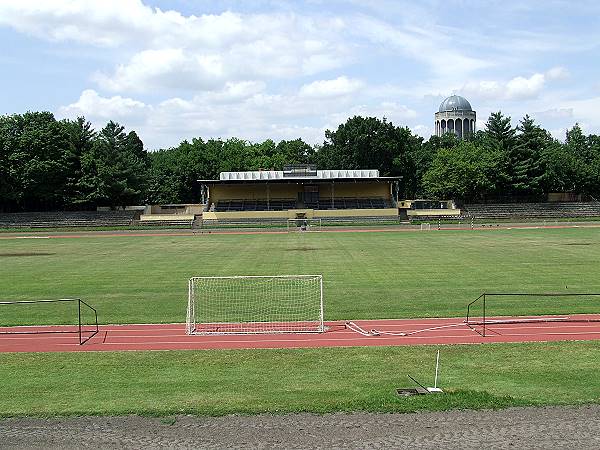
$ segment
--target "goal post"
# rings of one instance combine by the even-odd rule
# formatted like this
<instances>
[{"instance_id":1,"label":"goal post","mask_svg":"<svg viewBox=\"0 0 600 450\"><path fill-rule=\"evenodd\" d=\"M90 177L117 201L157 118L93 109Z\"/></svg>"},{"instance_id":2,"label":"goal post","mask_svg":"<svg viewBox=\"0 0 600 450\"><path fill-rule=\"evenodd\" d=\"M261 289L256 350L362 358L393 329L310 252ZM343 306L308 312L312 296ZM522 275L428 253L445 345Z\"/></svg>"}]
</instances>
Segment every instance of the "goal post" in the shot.
<instances>
[{"instance_id":1,"label":"goal post","mask_svg":"<svg viewBox=\"0 0 600 450\"><path fill-rule=\"evenodd\" d=\"M325 331L323 320L323 296L322 275L278 275L270 276L192 277L189 281L189 292L187 314L186 333L192 335L227 334L292 333L319 333Z\"/></svg>"},{"instance_id":2,"label":"goal post","mask_svg":"<svg viewBox=\"0 0 600 450\"><path fill-rule=\"evenodd\" d=\"M298 219L287 219L287 232L319 231L321 230L322 220L321 218L310 218L312 219L304 218Z\"/></svg>"},{"instance_id":3,"label":"goal post","mask_svg":"<svg viewBox=\"0 0 600 450\"><path fill-rule=\"evenodd\" d=\"M430 231L431 229L431 224L429 223L421 223L420 226L420 230L423 231Z\"/></svg>"}]
</instances>

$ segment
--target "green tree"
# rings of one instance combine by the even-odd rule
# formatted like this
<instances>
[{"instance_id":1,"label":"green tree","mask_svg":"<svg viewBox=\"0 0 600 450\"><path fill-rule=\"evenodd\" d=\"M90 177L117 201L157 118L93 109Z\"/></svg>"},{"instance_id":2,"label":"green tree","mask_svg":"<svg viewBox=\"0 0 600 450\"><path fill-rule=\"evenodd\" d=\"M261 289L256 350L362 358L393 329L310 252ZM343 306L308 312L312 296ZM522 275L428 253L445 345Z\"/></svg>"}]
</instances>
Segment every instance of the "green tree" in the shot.
<instances>
[{"instance_id":1,"label":"green tree","mask_svg":"<svg viewBox=\"0 0 600 450\"><path fill-rule=\"evenodd\" d=\"M600 192L599 182L600 178L598 170L600 163L600 151L598 143L598 137L593 135L585 136L580 126L576 123L571 129L566 131L566 138L564 146L566 152L573 157L575 161L576 183L575 190L580 193L598 195Z\"/></svg>"},{"instance_id":2,"label":"green tree","mask_svg":"<svg viewBox=\"0 0 600 450\"><path fill-rule=\"evenodd\" d=\"M544 150L552 141L549 133L534 123L533 119L527 115L521 120L517 130L518 133L515 140L515 144L512 148L509 155L510 161L511 182L512 192L515 195L527 195L540 196L542 193L542 182L544 171L542 164L542 155Z\"/></svg>"},{"instance_id":3,"label":"green tree","mask_svg":"<svg viewBox=\"0 0 600 450\"><path fill-rule=\"evenodd\" d=\"M493 150L486 149L471 142L461 140L454 148L448 149L444 148L438 151L430 167L423 177L423 183L426 193L434 198L443 199L453 199L465 201L477 201L485 198L487 194L495 192L501 175L501 171L505 164L503 152L497 149Z\"/></svg>"},{"instance_id":4,"label":"green tree","mask_svg":"<svg viewBox=\"0 0 600 450\"><path fill-rule=\"evenodd\" d=\"M9 135L4 137L5 156L8 162L5 167L8 171L7 177L12 185L7 190L7 198L13 203L13 207L22 210L50 209L62 207L64 201L63 194L67 179L68 169L68 157L70 149L69 136L51 112L29 112L22 115L14 115L5 124L4 131L8 131Z\"/></svg>"},{"instance_id":5,"label":"green tree","mask_svg":"<svg viewBox=\"0 0 600 450\"><path fill-rule=\"evenodd\" d=\"M568 150L566 146L555 140L543 150L541 157L542 162L545 169L541 182L545 192L578 192L582 183L580 162L574 154Z\"/></svg>"},{"instance_id":6,"label":"green tree","mask_svg":"<svg viewBox=\"0 0 600 450\"><path fill-rule=\"evenodd\" d=\"M146 155L140 140L135 133L125 134L124 127L110 120L107 125L101 130L90 149L83 154L81 160L82 176L79 183L80 189L83 194L82 201L89 205L114 206L122 206L139 202L142 198L147 171Z\"/></svg>"},{"instance_id":7,"label":"green tree","mask_svg":"<svg viewBox=\"0 0 600 450\"><path fill-rule=\"evenodd\" d=\"M511 126L511 117L505 117L500 111L492 113L491 114L486 122L484 135L487 140L487 144L495 147L503 151L508 154L510 154L514 145L516 144L516 130Z\"/></svg>"},{"instance_id":8,"label":"green tree","mask_svg":"<svg viewBox=\"0 0 600 450\"><path fill-rule=\"evenodd\" d=\"M425 195L425 191L423 185L423 175L427 172L439 150L444 148L451 149L457 146L460 141L454 133L445 133L441 136L431 136L428 141L422 143L422 145L413 146L409 156L411 161L412 171L412 175L407 181L407 190L406 195L409 197L421 197Z\"/></svg>"},{"instance_id":9,"label":"green tree","mask_svg":"<svg viewBox=\"0 0 600 450\"><path fill-rule=\"evenodd\" d=\"M71 120L65 120L61 121L61 125L65 129L69 136L70 145L68 151L65 156L67 168L66 182L64 192L64 199L65 205L69 206L76 205L82 202L83 195L79 188L82 174L81 164L82 156L91 150L96 134L92 127L91 123L83 117L78 117L75 121Z\"/></svg>"},{"instance_id":10,"label":"green tree","mask_svg":"<svg viewBox=\"0 0 600 450\"><path fill-rule=\"evenodd\" d=\"M315 148L299 138L294 140L283 140L278 143L276 149L276 157L278 162L282 163L272 167L282 167L287 164L308 164L314 162Z\"/></svg>"},{"instance_id":11,"label":"green tree","mask_svg":"<svg viewBox=\"0 0 600 450\"><path fill-rule=\"evenodd\" d=\"M9 211L16 208L16 204L19 197L19 186L17 180L17 175L14 169L13 162L13 154L18 150L18 139L22 126L22 116L18 115L0 116L0 211L4 210Z\"/></svg>"},{"instance_id":12,"label":"green tree","mask_svg":"<svg viewBox=\"0 0 600 450\"><path fill-rule=\"evenodd\" d=\"M378 169L381 176L403 176L401 191L407 191L407 187L412 184L413 165L410 155L422 142L422 138L413 135L407 127L397 127L386 119L380 120L376 118L355 116L339 126L336 131L326 130L325 135L325 141L316 153L315 158L317 165L322 169Z\"/></svg>"}]
</instances>

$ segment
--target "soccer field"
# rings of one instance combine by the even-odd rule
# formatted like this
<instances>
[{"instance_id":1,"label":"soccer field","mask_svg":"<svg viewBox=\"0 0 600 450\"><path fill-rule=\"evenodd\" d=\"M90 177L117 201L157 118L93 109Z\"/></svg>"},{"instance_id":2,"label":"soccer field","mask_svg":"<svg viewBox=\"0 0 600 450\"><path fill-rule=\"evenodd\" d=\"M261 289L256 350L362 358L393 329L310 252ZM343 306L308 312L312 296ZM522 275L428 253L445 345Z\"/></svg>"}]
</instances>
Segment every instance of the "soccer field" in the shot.
<instances>
[{"instance_id":1,"label":"soccer field","mask_svg":"<svg viewBox=\"0 0 600 450\"><path fill-rule=\"evenodd\" d=\"M115 237L86 234L83 238L47 239L0 239L0 298L9 299L80 297L97 307L101 323L184 322L188 277L195 276L323 273L326 319L392 318L434 316L464 316L466 304L484 291L561 292L599 292L600 228L573 228L569 229L352 233L331 233ZM85 414L213 414L310 411L315 412L360 410L404 411L600 402L598 342L586 342L442 346L441 384L446 395L399 399L393 394L396 387L413 386L406 373L430 384L433 376L434 347L381 347L284 350L232 350L76 353L26 353L0 354L0 376L4 381L4 395L0 396L0 416ZM1 315L0 323L54 323L65 318L49 308L34 317L14 309ZM527 312L527 305L509 304L515 313Z\"/></svg>"},{"instance_id":2,"label":"soccer field","mask_svg":"<svg viewBox=\"0 0 600 450\"><path fill-rule=\"evenodd\" d=\"M600 229L595 228L406 232L257 234L249 235L207 234L183 236L99 236L90 234L80 238L58 239L4 239L0 241L0 298L15 300L74 297L83 299L98 308L100 323L164 323L185 321L188 278L194 276L324 274L325 320L424 317L460 317L466 313L466 304L484 292L600 292ZM28 319L17 310L7 308L0 317L0 324L26 324ZM509 303L510 313L536 313L525 304ZM48 311L43 318L36 317L35 324L56 323L62 319ZM597 302L581 312L598 312Z\"/></svg>"}]
</instances>

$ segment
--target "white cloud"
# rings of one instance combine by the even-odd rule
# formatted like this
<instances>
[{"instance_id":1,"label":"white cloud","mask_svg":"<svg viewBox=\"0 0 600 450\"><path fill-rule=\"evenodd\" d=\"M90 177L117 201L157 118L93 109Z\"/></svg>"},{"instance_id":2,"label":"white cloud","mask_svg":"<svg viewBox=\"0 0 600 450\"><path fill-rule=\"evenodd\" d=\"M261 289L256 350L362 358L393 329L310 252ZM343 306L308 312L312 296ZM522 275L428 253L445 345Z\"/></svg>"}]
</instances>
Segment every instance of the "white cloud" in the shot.
<instances>
[{"instance_id":1,"label":"white cloud","mask_svg":"<svg viewBox=\"0 0 600 450\"><path fill-rule=\"evenodd\" d=\"M128 64L118 66L112 76L100 73L95 74L93 78L100 86L108 90L117 92L128 91L142 92L158 88L193 90L212 90L224 82L224 73L223 62L218 55L200 55L190 54L181 49L162 49L158 50L146 50L134 55Z\"/></svg>"},{"instance_id":2,"label":"white cloud","mask_svg":"<svg viewBox=\"0 0 600 450\"><path fill-rule=\"evenodd\" d=\"M64 0L45 1L27 0L5 0L0 3L0 24L4 24L24 33L54 41L74 41L103 46L116 46L130 39L135 35L139 36L140 31L148 31L161 23L169 22L174 27L178 21L177 13L164 13L143 5L140 0L104 0L100 2L94 1Z\"/></svg>"},{"instance_id":3,"label":"white cloud","mask_svg":"<svg viewBox=\"0 0 600 450\"><path fill-rule=\"evenodd\" d=\"M431 23L426 27L419 27L412 23L400 27L393 24L369 17L356 16L349 23L348 29L360 38L364 38L382 48L388 48L394 51L399 51L406 56L426 64L432 72L441 77L448 78L464 79L468 74L478 70L494 66L493 60L469 55L462 46L457 46L454 39L458 30L439 27Z\"/></svg>"},{"instance_id":4,"label":"white cloud","mask_svg":"<svg viewBox=\"0 0 600 450\"><path fill-rule=\"evenodd\" d=\"M568 70L565 67L559 66L549 69L545 74L548 80L561 80L569 78L570 74Z\"/></svg>"},{"instance_id":5,"label":"white cloud","mask_svg":"<svg viewBox=\"0 0 600 450\"><path fill-rule=\"evenodd\" d=\"M312 82L313 83L303 85L300 90L300 95L306 97L314 97L318 98L325 97L334 97L352 94L360 89L364 85L360 80L350 79L344 76L343 76L330 80L320 80Z\"/></svg>"},{"instance_id":6,"label":"white cloud","mask_svg":"<svg viewBox=\"0 0 600 450\"><path fill-rule=\"evenodd\" d=\"M108 119L116 120L128 128L135 128L147 147L151 149L176 145L182 140L195 137L212 138L227 138L233 136L254 141L260 141L270 138L276 140L302 138L312 144L323 142L325 129L336 129L339 124L356 115L385 118L400 126L417 117L417 113L404 105L393 102L383 102L372 105L355 105L353 98L335 97L307 97L299 95L270 95L262 91L260 86L249 83L242 83L238 85L229 85L220 91L199 94L189 99L174 97L150 106L140 101L119 96L105 97L92 90L84 90L77 101L59 109L58 115L72 118L83 115L98 128L103 126ZM228 101L231 95L238 96L235 101Z\"/></svg>"},{"instance_id":7,"label":"white cloud","mask_svg":"<svg viewBox=\"0 0 600 450\"><path fill-rule=\"evenodd\" d=\"M140 0L111 0L95 1L59 0L48 2L21 0L7 0L0 3L0 24L51 41L72 41L85 44L119 48L121 58L124 53L132 55L127 62L119 64L112 70L94 74L92 78L101 88L115 92L152 92L159 88L194 91L220 89L228 82L311 75L339 67L351 57L346 42L340 35L345 25L340 19L321 16L309 16L286 13L243 14L226 11L220 14L191 15L185 16L175 11L164 11L144 5Z\"/></svg>"},{"instance_id":8,"label":"white cloud","mask_svg":"<svg viewBox=\"0 0 600 450\"><path fill-rule=\"evenodd\" d=\"M75 102L59 109L59 113L61 116L73 118L80 116L85 116L96 122L110 120L126 120L130 123L138 123L151 111L152 107L134 99L115 96L108 98L100 96L96 91L88 89L82 92L79 99Z\"/></svg>"},{"instance_id":9,"label":"white cloud","mask_svg":"<svg viewBox=\"0 0 600 450\"><path fill-rule=\"evenodd\" d=\"M513 100L519 100L536 97L540 92L544 86L545 80L545 75L537 73L528 78L519 76L512 79L506 84L506 89L505 98Z\"/></svg>"},{"instance_id":10,"label":"white cloud","mask_svg":"<svg viewBox=\"0 0 600 450\"><path fill-rule=\"evenodd\" d=\"M485 80L467 83L458 91L467 96L471 96L477 99L490 100L522 100L536 98L541 92L545 86L546 82L546 75L540 73L536 73L527 78L522 76L518 76L505 82L493 80Z\"/></svg>"},{"instance_id":11,"label":"white cloud","mask_svg":"<svg viewBox=\"0 0 600 450\"><path fill-rule=\"evenodd\" d=\"M569 119L573 117L573 108L553 108L542 111L532 113L536 117L544 118L549 119Z\"/></svg>"},{"instance_id":12,"label":"white cloud","mask_svg":"<svg viewBox=\"0 0 600 450\"><path fill-rule=\"evenodd\" d=\"M511 9L515 4L482 7L453 1L450 16L443 7L405 2L372 2L369 6L352 2L340 9L339 2L257 2L232 10L207 14L207 2L186 2L186 9L197 15L150 7L141 0L0 0L0 26L48 41L34 52L52 56L43 61L49 77L41 77L36 93L39 99L50 86L68 97L59 113L71 117L82 114L99 122L114 119L137 128L151 148L175 144L183 138L197 136L219 137L238 136L248 139L303 137L311 142L322 141L324 128L334 128L353 115L385 117L399 125L412 125L414 132L426 135L439 101L454 91L467 97L479 113L503 109L518 118L529 112L547 120L550 128L566 127L576 120L598 131L598 86L594 77L593 53L599 32L585 25L579 33L542 25L547 7L528 7L529 14L519 13L519 19L540 20L529 27L515 27ZM36 61L23 62L18 51L0 57L8 65L32 67ZM573 65L573 76L564 65L576 54L592 64L583 68ZM6 77L7 85L20 88L17 69ZM63 85L56 83L56 73L65 73L67 63L70 75ZM496 10L499 17L468 14ZM226 6L214 1L209 10L222 11ZM572 76L578 83L559 82ZM480 17L483 23L473 23L473 17ZM32 101L26 98L17 108ZM28 55L29 42L22 55Z\"/></svg>"},{"instance_id":13,"label":"white cloud","mask_svg":"<svg viewBox=\"0 0 600 450\"><path fill-rule=\"evenodd\" d=\"M597 112L600 110L600 97L594 97L592 98L573 100L563 100L561 106L563 108L568 109L572 109L573 117L581 126L586 133L600 133L600 119Z\"/></svg>"},{"instance_id":14,"label":"white cloud","mask_svg":"<svg viewBox=\"0 0 600 450\"><path fill-rule=\"evenodd\" d=\"M432 135L434 134L434 130L433 127L421 124L420 124L413 126L411 129L414 133L426 139L427 139Z\"/></svg>"},{"instance_id":15,"label":"white cloud","mask_svg":"<svg viewBox=\"0 0 600 450\"><path fill-rule=\"evenodd\" d=\"M371 117L376 117L380 119L386 118L389 122L393 122L397 126L405 126L406 122L414 119L418 117L417 112L403 105L393 102L381 102L383 103L372 105L356 105L345 108L341 108L337 111L330 114L326 117L326 123L325 128L330 129L336 129L342 123L346 122L346 120L354 116Z\"/></svg>"},{"instance_id":16,"label":"white cloud","mask_svg":"<svg viewBox=\"0 0 600 450\"><path fill-rule=\"evenodd\" d=\"M200 34L194 27L189 35L183 35L178 32L168 32L162 38L158 48L146 48L134 54L127 63L117 66L113 72L96 74L94 79L103 88L117 92L130 91L145 92L161 88L194 91L220 90L227 82L284 78L314 74L341 66L348 57L348 52L343 41L331 29L332 21L287 15L267 16L263 15L243 16L227 12L211 18L216 23L218 18L224 19L220 27L212 24ZM205 32L214 37L209 42L203 37ZM188 18L189 21L196 21L200 18ZM167 46L171 41L175 46Z\"/></svg>"}]
</instances>

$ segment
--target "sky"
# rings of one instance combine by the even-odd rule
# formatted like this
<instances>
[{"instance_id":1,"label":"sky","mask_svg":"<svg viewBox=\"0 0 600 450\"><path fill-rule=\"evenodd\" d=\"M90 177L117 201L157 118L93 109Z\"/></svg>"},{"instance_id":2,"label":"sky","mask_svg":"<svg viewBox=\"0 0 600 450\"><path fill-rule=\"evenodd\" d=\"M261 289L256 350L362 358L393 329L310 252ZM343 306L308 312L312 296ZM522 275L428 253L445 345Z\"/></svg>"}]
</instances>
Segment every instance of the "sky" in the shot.
<instances>
[{"instance_id":1,"label":"sky","mask_svg":"<svg viewBox=\"0 0 600 450\"><path fill-rule=\"evenodd\" d=\"M445 97L454 94L465 96L477 112L477 129L482 129L491 112L500 111L511 117L514 125L527 113L557 138L564 139L566 129L578 123L586 133L600 134L600 3L596 0L476 0L368 1L309 0L305 1L111 0L0 0L0 115L32 111L52 111L58 119L85 116L98 130L111 119L138 133L148 150L177 146L182 140L239 137L253 142L301 138L313 145L323 142L325 129L334 130L353 115L384 117L396 125L409 127L414 133L429 138L434 128L434 114Z\"/></svg>"}]
</instances>

